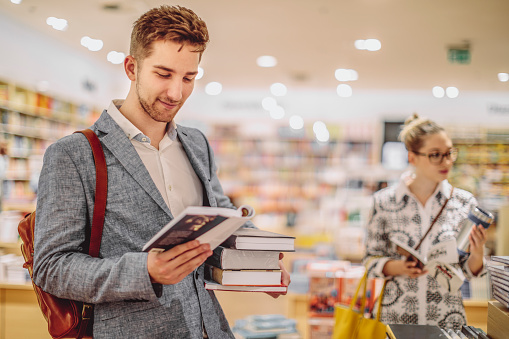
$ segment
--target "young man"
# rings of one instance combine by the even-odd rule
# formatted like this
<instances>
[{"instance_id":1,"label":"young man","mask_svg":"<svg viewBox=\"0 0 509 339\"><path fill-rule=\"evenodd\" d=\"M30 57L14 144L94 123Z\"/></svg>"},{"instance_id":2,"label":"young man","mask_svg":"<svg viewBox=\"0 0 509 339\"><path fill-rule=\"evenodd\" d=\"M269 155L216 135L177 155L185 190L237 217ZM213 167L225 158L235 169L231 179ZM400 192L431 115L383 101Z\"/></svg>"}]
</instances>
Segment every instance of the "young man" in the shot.
<instances>
[{"instance_id":1,"label":"young man","mask_svg":"<svg viewBox=\"0 0 509 339\"><path fill-rule=\"evenodd\" d=\"M44 290L60 297L94 303L94 338L234 338L214 293L204 290L204 262L211 252L209 245L194 241L177 246L163 253L142 253L141 248L162 227L187 206L202 205L234 207L224 194L218 180L212 151L204 135L197 130L176 125L173 119L192 92L201 56L209 39L205 23L190 10L180 7L163 6L146 12L135 24L132 33L130 55L125 59L124 69L132 84L125 100L114 100L92 127L103 145L108 169L108 194L104 226L99 259L82 254L86 228L93 213L95 182L95 170L90 146L82 135L76 134L64 138L49 147L46 152L39 187L35 240L34 281ZM289 275L283 267L283 284L290 284ZM245 227L254 227L250 222Z\"/></svg>"}]
</instances>

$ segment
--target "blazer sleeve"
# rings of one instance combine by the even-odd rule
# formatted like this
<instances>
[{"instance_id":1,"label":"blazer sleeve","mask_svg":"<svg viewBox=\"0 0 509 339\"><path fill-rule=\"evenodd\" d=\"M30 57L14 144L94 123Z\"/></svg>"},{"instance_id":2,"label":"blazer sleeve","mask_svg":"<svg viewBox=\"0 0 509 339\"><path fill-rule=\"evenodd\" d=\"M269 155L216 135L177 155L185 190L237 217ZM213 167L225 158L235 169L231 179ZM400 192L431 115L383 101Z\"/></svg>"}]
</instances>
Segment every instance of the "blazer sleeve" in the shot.
<instances>
[{"instance_id":1,"label":"blazer sleeve","mask_svg":"<svg viewBox=\"0 0 509 339\"><path fill-rule=\"evenodd\" d=\"M60 141L50 146L46 151L39 182L36 216L34 252L34 282L44 290L58 297L94 303L131 300L158 300L148 276L147 263L147 253L135 252L121 254L117 257L94 258L84 253L85 230L91 218L91 212L88 207L95 192L90 192L85 188L91 186L87 180L92 180L95 184L95 168L93 167L92 152L88 143L83 136L74 135L66 138L67 142ZM78 169L80 163L83 169L83 162L91 165L88 174Z\"/></svg>"}]
</instances>

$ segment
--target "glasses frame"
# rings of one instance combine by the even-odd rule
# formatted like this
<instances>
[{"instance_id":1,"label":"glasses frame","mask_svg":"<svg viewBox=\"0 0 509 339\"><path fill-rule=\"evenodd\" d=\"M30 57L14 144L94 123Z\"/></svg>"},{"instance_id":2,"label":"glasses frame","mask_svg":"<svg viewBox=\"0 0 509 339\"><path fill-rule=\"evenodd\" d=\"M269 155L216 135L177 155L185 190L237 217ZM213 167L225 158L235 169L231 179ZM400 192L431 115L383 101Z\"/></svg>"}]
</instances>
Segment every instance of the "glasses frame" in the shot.
<instances>
[{"instance_id":1,"label":"glasses frame","mask_svg":"<svg viewBox=\"0 0 509 339\"><path fill-rule=\"evenodd\" d=\"M432 152L424 153L413 151L411 152L417 155L424 156L428 157L429 162L434 165L441 165L446 157L453 162L457 161L458 153L458 148L453 147L448 150L448 151L443 153L439 152ZM437 162L433 161L430 155L438 153L441 155L440 160Z\"/></svg>"}]
</instances>

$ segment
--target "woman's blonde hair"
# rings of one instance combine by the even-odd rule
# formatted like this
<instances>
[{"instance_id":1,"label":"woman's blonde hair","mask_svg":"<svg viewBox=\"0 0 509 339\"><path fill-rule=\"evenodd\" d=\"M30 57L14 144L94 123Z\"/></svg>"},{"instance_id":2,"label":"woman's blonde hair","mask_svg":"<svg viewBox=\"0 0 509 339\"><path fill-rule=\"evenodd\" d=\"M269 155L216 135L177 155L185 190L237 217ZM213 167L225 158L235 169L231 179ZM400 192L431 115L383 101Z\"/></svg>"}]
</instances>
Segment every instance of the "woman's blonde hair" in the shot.
<instances>
[{"instance_id":1,"label":"woman's blonde hair","mask_svg":"<svg viewBox=\"0 0 509 339\"><path fill-rule=\"evenodd\" d=\"M157 8L154 8L145 13L134 23L131 35L130 50L130 54L140 62L151 54L152 50L152 43L161 40L170 40L178 43L191 45L195 47L195 52L200 53L200 60L209 40L209 36L207 27L204 21L195 14L192 10L179 6L173 6L163 5Z\"/></svg>"},{"instance_id":2,"label":"woman's blonde hair","mask_svg":"<svg viewBox=\"0 0 509 339\"><path fill-rule=\"evenodd\" d=\"M428 119L419 117L418 113L414 113L413 115L406 119L404 126L399 135L399 140L404 143L406 148L408 151L417 152L420 150L424 142L424 138L431 135L444 131L444 128L439 125L433 121Z\"/></svg>"}]
</instances>

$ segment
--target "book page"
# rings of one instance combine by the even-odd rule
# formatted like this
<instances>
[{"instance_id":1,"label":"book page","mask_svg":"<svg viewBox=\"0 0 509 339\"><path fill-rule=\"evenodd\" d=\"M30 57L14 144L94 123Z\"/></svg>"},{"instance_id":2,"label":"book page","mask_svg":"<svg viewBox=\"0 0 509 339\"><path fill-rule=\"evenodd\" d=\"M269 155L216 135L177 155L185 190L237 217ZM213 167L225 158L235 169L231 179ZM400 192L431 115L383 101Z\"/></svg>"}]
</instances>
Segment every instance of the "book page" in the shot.
<instances>
[{"instance_id":1,"label":"book page","mask_svg":"<svg viewBox=\"0 0 509 339\"><path fill-rule=\"evenodd\" d=\"M433 262L437 262L451 264L459 262L459 256L457 250L457 244L456 239L453 238L448 240L440 242L432 246L428 251L426 257L426 261L428 265Z\"/></svg>"}]
</instances>

